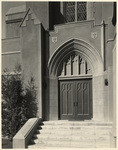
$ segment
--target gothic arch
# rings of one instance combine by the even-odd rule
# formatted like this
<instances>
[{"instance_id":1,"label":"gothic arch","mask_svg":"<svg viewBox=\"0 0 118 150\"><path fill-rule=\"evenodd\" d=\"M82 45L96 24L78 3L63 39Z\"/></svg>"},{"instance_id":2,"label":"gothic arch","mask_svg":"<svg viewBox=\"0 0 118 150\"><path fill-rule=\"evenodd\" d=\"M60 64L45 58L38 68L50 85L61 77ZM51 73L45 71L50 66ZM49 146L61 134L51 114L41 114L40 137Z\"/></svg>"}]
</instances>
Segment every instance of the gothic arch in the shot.
<instances>
[{"instance_id":1,"label":"gothic arch","mask_svg":"<svg viewBox=\"0 0 118 150\"><path fill-rule=\"evenodd\" d=\"M91 66L93 76L102 74L103 70L103 64L102 59L100 55L96 49L89 44L82 40L74 39L72 39L68 41L63 44L57 49L54 52L50 58L50 59L48 63L49 71L50 75L57 76L58 76L58 72L60 64L65 58L65 57L74 52L79 54L80 55L81 55L88 61Z\"/></svg>"}]
</instances>

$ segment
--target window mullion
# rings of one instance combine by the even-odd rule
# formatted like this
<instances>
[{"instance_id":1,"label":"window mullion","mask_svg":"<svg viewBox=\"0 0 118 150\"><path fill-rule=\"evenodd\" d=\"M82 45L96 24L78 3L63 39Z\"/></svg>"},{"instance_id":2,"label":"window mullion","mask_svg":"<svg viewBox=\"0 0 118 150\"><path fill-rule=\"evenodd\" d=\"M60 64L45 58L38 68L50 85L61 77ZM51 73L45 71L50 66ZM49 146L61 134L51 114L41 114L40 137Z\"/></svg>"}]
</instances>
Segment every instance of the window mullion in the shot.
<instances>
[{"instance_id":1,"label":"window mullion","mask_svg":"<svg viewBox=\"0 0 118 150\"><path fill-rule=\"evenodd\" d=\"M75 21L77 21L77 2L75 2Z\"/></svg>"}]
</instances>

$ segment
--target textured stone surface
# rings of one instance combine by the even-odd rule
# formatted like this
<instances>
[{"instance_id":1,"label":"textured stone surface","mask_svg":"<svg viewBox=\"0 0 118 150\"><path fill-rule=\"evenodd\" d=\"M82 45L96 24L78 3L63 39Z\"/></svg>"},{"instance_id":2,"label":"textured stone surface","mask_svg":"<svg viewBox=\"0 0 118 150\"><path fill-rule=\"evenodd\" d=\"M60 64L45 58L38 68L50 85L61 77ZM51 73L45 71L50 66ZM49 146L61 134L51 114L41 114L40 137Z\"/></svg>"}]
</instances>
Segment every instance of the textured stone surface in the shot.
<instances>
[{"instance_id":1,"label":"textured stone surface","mask_svg":"<svg viewBox=\"0 0 118 150\"><path fill-rule=\"evenodd\" d=\"M29 145L28 148L32 148L49 147L67 147L82 148L80 147L87 148L97 148L95 147L101 148L105 148L110 147L110 136L109 132L111 131L111 123L99 122L91 122L93 121L84 122L64 121L49 121L47 122L43 122L43 124L45 124L40 127L43 129L39 130L39 134L35 134L34 139L34 144L33 145Z\"/></svg>"}]
</instances>

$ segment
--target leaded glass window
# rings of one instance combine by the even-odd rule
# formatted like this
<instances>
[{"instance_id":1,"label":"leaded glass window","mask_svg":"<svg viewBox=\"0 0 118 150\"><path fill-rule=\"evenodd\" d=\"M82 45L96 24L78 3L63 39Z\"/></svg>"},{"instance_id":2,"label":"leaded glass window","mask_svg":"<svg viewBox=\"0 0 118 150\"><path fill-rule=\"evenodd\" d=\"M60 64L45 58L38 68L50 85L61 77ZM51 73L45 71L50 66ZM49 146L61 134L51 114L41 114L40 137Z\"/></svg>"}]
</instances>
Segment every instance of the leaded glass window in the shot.
<instances>
[{"instance_id":1,"label":"leaded glass window","mask_svg":"<svg viewBox=\"0 0 118 150\"><path fill-rule=\"evenodd\" d=\"M86 2L77 2L77 21L86 20L87 19L86 8Z\"/></svg>"},{"instance_id":2,"label":"leaded glass window","mask_svg":"<svg viewBox=\"0 0 118 150\"><path fill-rule=\"evenodd\" d=\"M66 13L65 19L66 17L66 22L71 22L75 21L75 2L66 2L66 8L65 6L66 11L65 9Z\"/></svg>"},{"instance_id":3,"label":"leaded glass window","mask_svg":"<svg viewBox=\"0 0 118 150\"><path fill-rule=\"evenodd\" d=\"M66 22L70 22L79 21L86 20L87 18L87 17L86 2L65 2L65 16Z\"/></svg>"}]
</instances>

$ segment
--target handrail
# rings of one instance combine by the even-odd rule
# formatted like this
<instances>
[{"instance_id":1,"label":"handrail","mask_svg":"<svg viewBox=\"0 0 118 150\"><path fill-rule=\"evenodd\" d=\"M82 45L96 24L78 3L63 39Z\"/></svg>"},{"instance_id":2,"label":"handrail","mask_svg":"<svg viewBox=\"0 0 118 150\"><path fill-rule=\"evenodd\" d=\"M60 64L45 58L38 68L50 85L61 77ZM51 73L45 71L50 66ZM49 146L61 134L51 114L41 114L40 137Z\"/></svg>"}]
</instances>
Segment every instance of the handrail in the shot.
<instances>
[{"instance_id":1,"label":"handrail","mask_svg":"<svg viewBox=\"0 0 118 150\"><path fill-rule=\"evenodd\" d=\"M13 140L13 148L27 148L29 140L31 139L33 134L37 127L42 121L42 119L40 118L32 118L28 120L24 125L17 133L14 137Z\"/></svg>"}]
</instances>

